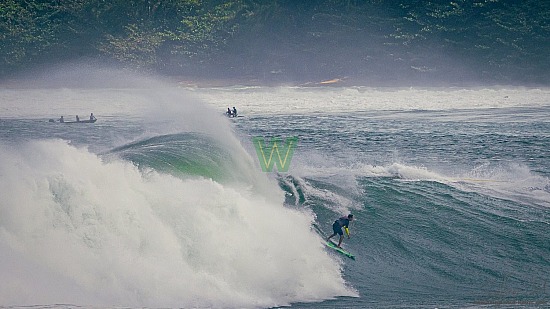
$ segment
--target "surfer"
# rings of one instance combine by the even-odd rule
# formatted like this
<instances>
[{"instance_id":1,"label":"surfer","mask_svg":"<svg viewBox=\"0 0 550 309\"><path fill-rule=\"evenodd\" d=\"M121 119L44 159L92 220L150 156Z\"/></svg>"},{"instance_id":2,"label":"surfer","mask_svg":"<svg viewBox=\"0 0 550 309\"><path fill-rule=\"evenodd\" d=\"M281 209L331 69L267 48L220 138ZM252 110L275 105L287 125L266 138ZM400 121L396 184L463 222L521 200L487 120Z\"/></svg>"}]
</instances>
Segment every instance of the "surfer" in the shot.
<instances>
[{"instance_id":1,"label":"surfer","mask_svg":"<svg viewBox=\"0 0 550 309\"><path fill-rule=\"evenodd\" d=\"M334 222L332 227L334 232L331 236L328 237L327 241L328 241L337 234L340 235L339 241L337 246L341 249L341 244L343 240L343 232L342 228L344 228L348 239L350 238L350 234L348 228L350 223L353 219L353 216L354 215L350 214L346 217L342 217L337 220Z\"/></svg>"},{"instance_id":2,"label":"surfer","mask_svg":"<svg viewBox=\"0 0 550 309\"><path fill-rule=\"evenodd\" d=\"M64 118L62 115L59 120L61 122L59 123L64 123Z\"/></svg>"},{"instance_id":3,"label":"surfer","mask_svg":"<svg viewBox=\"0 0 550 309\"><path fill-rule=\"evenodd\" d=\"M232 112L230 108L228 106L227 111L226 113L228 117L231 117L232 116Z\"/></svg>"},{"instance_id":4,"label":"surfer","mask_svg":"<svg viewBox=\"0 0 550 309\"><path fill-rule=\"evenodd\" d=\"M237 117L237 111L235 107L233 107L233 112L232 110L233 116L233 117Z\"/></svg>"},{"instance_id":5,"label":"surfer","mask_svg":"<svg viewBox=\"0 0 550 309\"><path fill-rule=\"evenodd\" d=\"M95 117L92 112L90 115L90 122L92 122L97 119Z\"/></svg>"},{"instance_id":6,"label":"surfer","mask_svg":"<svg viewBox=\"0 0 550 309\"><path fill-rule=\"evenodd\" d=\"M76 122L80 122L80 119L78 115L76 115Z\"/></svg>"}]
</instances>

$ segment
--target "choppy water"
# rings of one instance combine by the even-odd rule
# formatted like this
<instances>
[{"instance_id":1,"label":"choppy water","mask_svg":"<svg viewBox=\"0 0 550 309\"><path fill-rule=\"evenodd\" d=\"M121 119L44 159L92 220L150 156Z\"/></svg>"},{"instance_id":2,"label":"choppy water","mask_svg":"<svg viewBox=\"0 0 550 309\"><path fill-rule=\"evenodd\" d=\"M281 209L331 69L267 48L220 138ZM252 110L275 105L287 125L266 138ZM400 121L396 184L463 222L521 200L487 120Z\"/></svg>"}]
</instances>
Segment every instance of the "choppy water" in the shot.
<instances>
[{"instance_id":1,"label":"choppy water","mask_svg":"<svg viewBox=\"0 0 550 309\"><path fill-rule=\"evenodd\" d=\"M0 252L1 258L0 306L71 304L64 306L195 307L261 308L288 305L297 308L340 308L359 307L388 308L539 307L550 306L550 189L548 151L550 144L550 91L543 89L378 89L250 88L194 89L192 95L206 101L210 107L182 93L183 89L82 89L2 90L0 129ZM298 136L299 140L288 174L262 173L251 140L255 136ZM344 240L344 246L358 257L355 262L327 251L310 225L317 222L328 234L334 218L349 212L355 213L351 239ZM99 120L94 125L64 125L47 122L48 118L93 112ZM220 115L226 107L235 105L245 117L229 120Z\"/></svg>"}]
</instances>

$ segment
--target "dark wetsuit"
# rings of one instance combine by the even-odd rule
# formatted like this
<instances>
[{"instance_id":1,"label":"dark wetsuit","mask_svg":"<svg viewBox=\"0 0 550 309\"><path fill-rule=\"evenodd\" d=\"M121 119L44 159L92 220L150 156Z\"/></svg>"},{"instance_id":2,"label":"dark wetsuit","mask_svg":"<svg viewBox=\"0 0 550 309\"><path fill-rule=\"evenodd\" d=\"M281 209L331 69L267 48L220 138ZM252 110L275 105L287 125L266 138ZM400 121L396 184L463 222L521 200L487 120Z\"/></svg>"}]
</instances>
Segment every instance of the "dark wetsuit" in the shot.
<instances>
[{"instance_id":1,"label":"dark wetsuit","mask_svg":"<svg viewBox=\"0 0 550 309\"><path fill-rule=\"evenodd\" d=\"M334 233L339 235L343 235L343 232L342 227L344 227L348 228L349 226L350 221L349 220L347 217L342 217L340 218L334 222L333 227L332 225Z\"/></svg>"}]
</instances>

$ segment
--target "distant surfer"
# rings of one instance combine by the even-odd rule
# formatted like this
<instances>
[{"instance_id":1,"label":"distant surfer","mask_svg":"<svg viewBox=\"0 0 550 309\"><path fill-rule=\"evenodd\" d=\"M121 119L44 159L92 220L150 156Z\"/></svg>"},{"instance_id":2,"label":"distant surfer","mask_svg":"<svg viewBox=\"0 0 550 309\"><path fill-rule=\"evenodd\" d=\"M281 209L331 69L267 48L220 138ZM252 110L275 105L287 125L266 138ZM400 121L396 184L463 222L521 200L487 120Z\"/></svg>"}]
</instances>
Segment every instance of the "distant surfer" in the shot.
<instances>
[{"instance_id":1,"label":"distant surfer","mask_svg":"<svg viewBox=\"0 0 550 309\"><path fill-rule=\"evenodd\" d=\"M92 112L90 115L90 122L92 122L96 120L95 116L94 116Z\"/></svg>"},{"instance_id":2,"label":"distant surfer","mask_svg":"<svg viewBox=\"0 0 550 309\"><path fill-rule=\"evenodd\" d=\"M228 106L227 111L226 113L228 117L232 117L232 112L230 108Z\"/></svg>"},{"instance_id":3,"label":"distant surfer","mask_svg":"<svg viewBox=\"0 0 550 309\"><path fill-rule=\"evenodd\" d=\"M77 114L76 117L76 122L80 122L79 116Z\"/></svg>"},{"instance_id":4,"label":"distant surfer","mask_svg":"<svg viewBox=\"0 0 550 309\"><path fill-rule=\"evenodd\" d=\"M62 115L59 120L61 122L59 123L64 123L64 118Z\"/></svg>"},{"instance_id":5,"label":"distant surfer","mask_svg":"<svg viewBox=\"0 0 550 309\"><path fill-rule=\"evenodd\" d=\"M338 247L341 248L341 244L343 240L343 232L342 227L345 231L348 238L349 240L350 236L349 230L348 228L350 223L353 219L353 216L354 215L350 214L346 217L342 217L337 220L334 222L332 227L334 232L331 236L328 237L327 241L328 241L333 237L338 234L340 236L338 244Z\"/></svg>"},{"instance_id":6,"label":"distant surfer","mask_svg":"<svg viewBox=\"0 0 550 309\"><path fill-rule=\"evenodd\" d=\"M237 111L235 107L233 107L233 112L232 110L233 117L237 117Z\"/></svg>"}]
</instances>

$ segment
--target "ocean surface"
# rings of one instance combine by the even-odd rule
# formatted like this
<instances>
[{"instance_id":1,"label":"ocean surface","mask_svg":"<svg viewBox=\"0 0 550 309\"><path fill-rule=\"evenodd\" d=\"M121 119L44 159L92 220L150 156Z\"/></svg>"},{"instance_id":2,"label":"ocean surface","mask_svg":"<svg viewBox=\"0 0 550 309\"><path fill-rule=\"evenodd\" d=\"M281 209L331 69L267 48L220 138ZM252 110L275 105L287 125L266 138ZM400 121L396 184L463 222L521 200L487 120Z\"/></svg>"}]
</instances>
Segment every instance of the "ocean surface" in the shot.
<instances>
[{"instance_id":1,"label":"ocean surface","mask_svg":"<svg viewBox=\"0 0 550 309\"><path fill-rule=\"evenodd\" d=\"M253 87L183 88L151 80L125 87L25 88L0 90L0 307L88 308L92 307L267 308L286 306L296 308L550 308L550 88L393 88ZM262 171L252 138L299 138L287 173ZM327 249L313 227L314 223L329 235L333 220L352 212L355 217L343 246L357 257L354 261ZM64 124L48 121L61 117L86 119L92 111L99 120L94 124ZM227 118L222 113L234 105L243 117Z\"/></svg>"}]
</instances>

